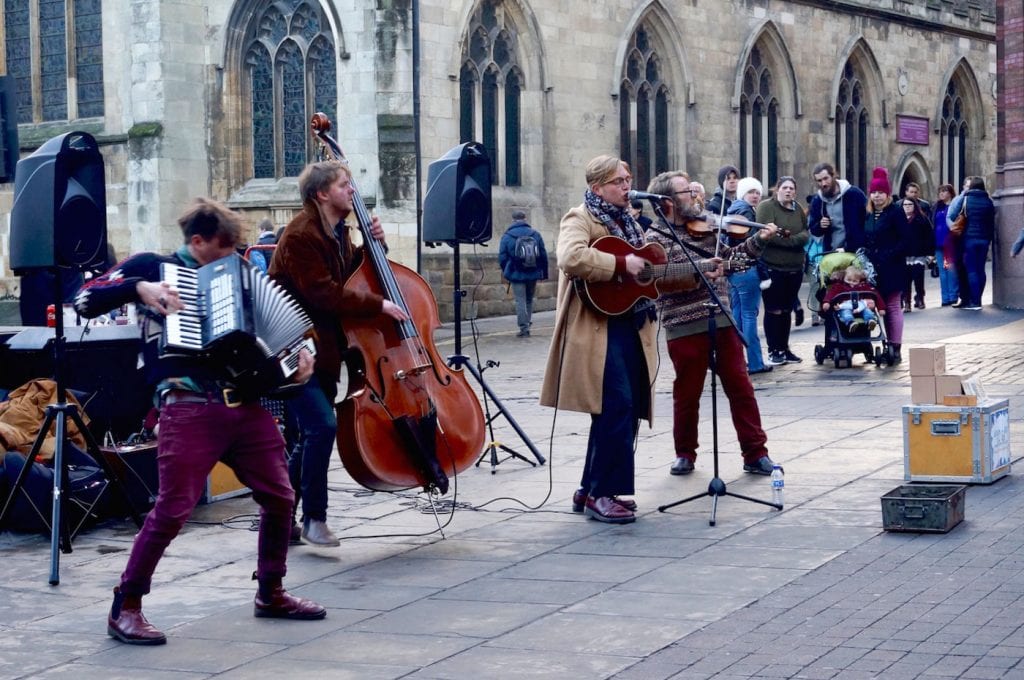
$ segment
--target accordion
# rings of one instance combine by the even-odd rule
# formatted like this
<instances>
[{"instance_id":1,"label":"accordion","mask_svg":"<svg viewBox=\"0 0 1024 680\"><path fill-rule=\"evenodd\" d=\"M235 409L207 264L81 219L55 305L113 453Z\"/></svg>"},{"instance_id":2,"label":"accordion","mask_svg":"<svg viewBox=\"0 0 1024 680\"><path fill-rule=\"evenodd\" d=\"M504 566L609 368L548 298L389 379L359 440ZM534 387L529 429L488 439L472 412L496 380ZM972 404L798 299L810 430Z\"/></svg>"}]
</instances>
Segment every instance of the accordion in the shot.
<instances>
[{"instance_id":1,"label":"accordion","mask_svg":"<svg viewBox=\"0 0 1024 680\"><path fill-rule=\"evenodd\" d=\"M161 355L193 355L206 357L226 369L236 387L251 393L266 393L284 386L298 368L299 351L304 348L315 355L311 320L295 299L279 285L236 253L195 269L168 263L161 263L161 279L177 289L185 309L165 317L160 342Z\"/></svg>"}]
</instances>

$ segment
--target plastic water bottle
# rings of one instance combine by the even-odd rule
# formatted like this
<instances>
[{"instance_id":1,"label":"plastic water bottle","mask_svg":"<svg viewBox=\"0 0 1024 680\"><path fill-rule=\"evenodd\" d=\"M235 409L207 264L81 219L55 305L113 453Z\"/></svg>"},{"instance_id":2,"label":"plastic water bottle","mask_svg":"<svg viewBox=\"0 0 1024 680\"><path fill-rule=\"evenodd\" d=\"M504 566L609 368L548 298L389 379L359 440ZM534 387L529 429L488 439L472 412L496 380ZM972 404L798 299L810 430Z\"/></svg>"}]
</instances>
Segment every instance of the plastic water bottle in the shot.
<instances>
[{"instance_id":1,"label":"plastic water bottle","mask_svg":"<svg viewBox=\"0 0 1024 680\"><path fill-rule=\"evenodd\" d=\"M775 464L771 474L772 496L772 502L777 505L783 506L784 477L784 473L782 468L779 464Z\"/></svg>"}]
</instances>

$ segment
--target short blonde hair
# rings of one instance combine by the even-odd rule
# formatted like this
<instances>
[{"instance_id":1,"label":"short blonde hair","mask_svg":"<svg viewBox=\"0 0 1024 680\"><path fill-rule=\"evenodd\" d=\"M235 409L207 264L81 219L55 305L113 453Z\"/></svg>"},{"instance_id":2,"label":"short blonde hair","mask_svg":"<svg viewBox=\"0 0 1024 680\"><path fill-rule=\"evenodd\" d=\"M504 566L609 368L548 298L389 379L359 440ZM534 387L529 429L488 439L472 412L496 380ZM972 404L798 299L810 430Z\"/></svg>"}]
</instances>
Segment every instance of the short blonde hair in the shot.
<instances>
[{"instance_id":1,"label":"short blonde hair","mask_svg":"<svg viewBox=\"0 0 1024 680\"><path fill-rule=\"evenodd\" d=\"M600 155L589 161L586 167L586 178L587 186L591 187L602 184L613 179L618 172L620 168L624 168L631 175L630 169L628 164L619 158L611 155Z\"/></svg>"}]
</instances>

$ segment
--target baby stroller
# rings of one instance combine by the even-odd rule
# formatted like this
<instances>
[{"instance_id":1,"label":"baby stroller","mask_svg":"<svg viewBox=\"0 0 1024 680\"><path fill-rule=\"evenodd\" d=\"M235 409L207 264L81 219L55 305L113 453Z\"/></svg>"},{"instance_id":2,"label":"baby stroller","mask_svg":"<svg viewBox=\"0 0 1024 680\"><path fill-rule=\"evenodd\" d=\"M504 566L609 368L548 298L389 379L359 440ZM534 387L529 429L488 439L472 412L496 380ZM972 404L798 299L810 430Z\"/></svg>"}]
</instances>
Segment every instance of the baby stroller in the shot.
<instances>
[{"instance_id":1,"label":"baby stroller","mask_svg":"<svg viewBox=\"0 0 1024 680\"><path fill-rule=\"evenodd\" d=\"M815 345L814 356L817 364L822 365L827 360L832 360L836 368L850 367L854 354L863 354L868 363L873 363L880 368L884 365L892 366L895 361L894 351L887 340L881 315L873 328L866 324L860 323L848 326L840 321L836 310L843 301L851 300L856 304L859 292L845 292L834 297L830 310L819 312L825 327L825 345ZM811 284L808 305L813 311L819 311L833 273L855 264L866 273L870 283L874 284L875 276L873 266L861 250L855 253L834 251L820 255L813 264ZM878 314L884 311L879 304Z\"/></svg>"}]
</instances>

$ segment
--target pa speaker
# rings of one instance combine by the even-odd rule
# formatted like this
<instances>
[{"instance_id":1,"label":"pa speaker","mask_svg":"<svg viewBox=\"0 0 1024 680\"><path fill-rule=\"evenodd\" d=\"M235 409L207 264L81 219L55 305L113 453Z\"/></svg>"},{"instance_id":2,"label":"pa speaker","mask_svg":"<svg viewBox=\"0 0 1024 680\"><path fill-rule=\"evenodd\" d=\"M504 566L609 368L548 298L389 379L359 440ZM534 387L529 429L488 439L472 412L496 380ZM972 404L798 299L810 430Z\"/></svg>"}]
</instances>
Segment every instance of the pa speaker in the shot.
<instances>
[{"instance_id":1,"label":"pa speaker","mask_svg":"<svg viewBox=\"0 0 1024 680\"><path fill-rule=\"evenodd\" d=\"M423 211L423 240L427 242L438 242L480 244L487 242L492 236L491 184L491 166L486 150L480 143L468 142L452 148L443 156L429 165Z\"/></svg>"},{"instance_id":2,"label":"pa speaker","mask_svg":"<svg viewBox=\"0 0 1024 680\"><path fill-rule=\"evenodd\" d=\"M81 270L104 267L107 256L107 241L104 162L94 138L86 132L70 132L50 139L35 152L17 163L10 231L10 267L18 274L27 270L60 267Z\"/></svg>"},{"instance_id":3,"label":"pa speaker","mask_svg":"<svg viewBox=\"0 0 1024 680\"><path fill-rule=\"evenodd\" d=\"M16 82L14 76L0 76L0 182L7 183L14 181L16 164L19 158L19 145L18 138Z\"/></svg>"}]
</instances>

